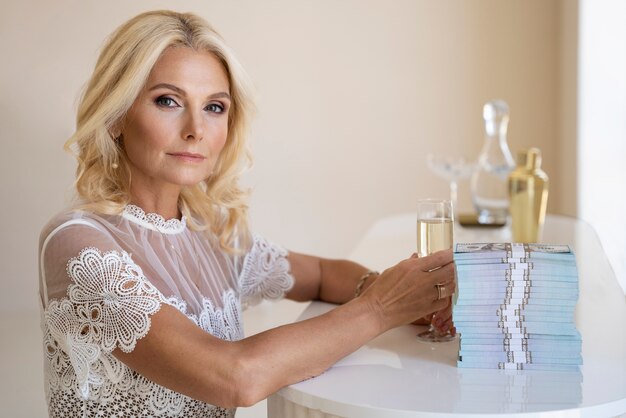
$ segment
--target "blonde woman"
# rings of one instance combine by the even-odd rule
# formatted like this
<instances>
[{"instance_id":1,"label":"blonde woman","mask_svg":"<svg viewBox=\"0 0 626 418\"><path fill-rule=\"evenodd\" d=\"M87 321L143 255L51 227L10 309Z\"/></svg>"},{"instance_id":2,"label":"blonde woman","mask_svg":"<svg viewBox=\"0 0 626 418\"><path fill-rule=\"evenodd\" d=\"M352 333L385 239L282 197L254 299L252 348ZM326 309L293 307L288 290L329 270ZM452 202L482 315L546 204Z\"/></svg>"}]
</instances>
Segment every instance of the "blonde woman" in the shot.
<instances>
[{"instance_id":1,"label":"blonde woman","mask_svg":"<svg viewBox=\"0 0 626 418\"><path fill-rule=\"evenodd\" d=\"M97 417L101 416L234 417L235 407L253 404L286 385L317 375L384 331L436 312L440 330L453 329L446 300L454 289L452 255L448 251L419 259L414 256L379 274L349 261L323 259L286 250L247 230L245 195L236 180L248 161L246 133L253 105L246 75L220 37L198 16L165 11L143 13L120 26L105 45L79 107L76 132L65 146L77 156L76 205L52 219L42 232L40 243L40 291L43 310L46 393L51 417ZM341 305L325 315L244 338L241 321L241 307L265 298L274 299L285 296L300 301L319 299Z\"/></svg>"}]
</instances>

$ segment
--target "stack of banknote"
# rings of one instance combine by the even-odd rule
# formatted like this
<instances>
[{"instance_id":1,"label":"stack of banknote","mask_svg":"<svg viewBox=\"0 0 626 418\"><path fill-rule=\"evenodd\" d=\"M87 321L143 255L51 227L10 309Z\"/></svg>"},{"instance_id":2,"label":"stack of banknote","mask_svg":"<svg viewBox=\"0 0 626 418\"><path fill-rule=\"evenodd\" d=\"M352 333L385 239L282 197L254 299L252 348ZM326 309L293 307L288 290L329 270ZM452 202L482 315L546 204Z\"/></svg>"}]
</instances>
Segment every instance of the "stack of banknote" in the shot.
<instances>
[{"instance_id":1,"label":"stack of banknote","mask_svg":"<svg viewBox=\"0 0 626 418\"><path fill-rule=\"evenodd\" d=\"M481 244L456 244L454 256L457 272L458 288L453 313L454 322L460 337L458 367L528 370L577 371L582 363L581 351L582 341L574 322L574 312L578 297L578 278L575 256L568 245L492 243Z\"/></svg>"}]
</instances>

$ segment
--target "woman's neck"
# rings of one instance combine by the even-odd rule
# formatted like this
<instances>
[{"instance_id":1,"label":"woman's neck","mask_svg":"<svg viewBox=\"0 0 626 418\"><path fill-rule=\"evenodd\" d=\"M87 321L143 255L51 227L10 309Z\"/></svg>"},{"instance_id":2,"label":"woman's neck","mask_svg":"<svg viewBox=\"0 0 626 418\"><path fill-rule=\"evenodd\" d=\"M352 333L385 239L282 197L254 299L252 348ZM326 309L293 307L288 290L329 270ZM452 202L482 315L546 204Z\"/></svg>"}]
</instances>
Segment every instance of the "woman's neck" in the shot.
<instances>
[{"instance_id":1,"label":"woman's neck","mask_svg":"<svg viewBox=\"0 0 626 418\"><path fill-rule=\"evenodd\" d=\"M155 213L160 215L165 219L181 219L181 215L178 204L180 193L180 189L165 191L161 189L159 194L148 190L132 190L131 186L131 203L141 208L147 213Z\"/></svg>"}]
</instances>

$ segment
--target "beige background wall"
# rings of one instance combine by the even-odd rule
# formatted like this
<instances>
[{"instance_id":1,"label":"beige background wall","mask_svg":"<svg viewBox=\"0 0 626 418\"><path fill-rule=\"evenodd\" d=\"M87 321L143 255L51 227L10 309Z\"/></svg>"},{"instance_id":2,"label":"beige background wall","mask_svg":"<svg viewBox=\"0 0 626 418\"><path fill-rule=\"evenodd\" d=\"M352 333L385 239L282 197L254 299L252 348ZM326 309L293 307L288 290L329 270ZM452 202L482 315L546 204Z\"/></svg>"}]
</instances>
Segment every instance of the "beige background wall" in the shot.
<instances>
[{"instance_id":1,"label":"beige background wall","mask_svg":"<svg viewBox=\"0 0 626 418\"><path fill-rule=\"evenodd\" d=\"M509 102L511 113L509 140L512 152L533 145L540 146L553 184L549 212L576 214L576 196L576 2L564 0L438 0L368 0L165 1L3 0L0 4L0 90L4 96L0 102L0 170L3 197L0 201L0 258L0 350L15 356L0 364L0 381L1 405L13 417L41 416L44 411L37 313L37 244L39 231L49 217L68 203L75 162L61 150L63 141L71 135L78 93L87 79L105 37L120 23L143 10L175 6L177 10L197 12L213 23L237 53L253 79L259 94L259 112L251 138L257 164L244 180L253 188L251 219L255 230L292 249L336 257L345 257L374 220L383 216L413 210L417 197L446 197L448 185L427 170L424 157L429 152L476 157L483 142L481 110L485 101L499 97ZM470 209L467 183L460 187L462 209ZM261 406L246 416L261 417ZM414 249L409 248L397 258L408 256Z\"/></svg>"},{"instance_id":2,"label":"beige background wall","mask_svg":"<svg viewBox=\"0 0 626 418\"><path fill-rule=\"evenodd\" d=\"M511 107L509 142L512 152L534 144L543 150L545 168L554 182L549 212L572 213L574 160L564 164L561 151L574 149L574 138L567 135L570 124L563 125L562 101L571 99L561 89L571 87L563 83L563 42L569 43L560 1L517 1L477 0L470 2L448 1L298 1L176 1L176 10L197 12L207 18L230 43L249 72L258 90L259 113L251 135L256 165L244 180L253 188L251 218L254 229L291 249L338 257L346 255L375 218L413 210L417 197L446 197L447 184L427 170L424 156L429 152L476 157L483 140L481 110L484 102L495 97L505 99ZM0 7L1 90L4 95L0 115L2 190L2 246L0 310L36 309L36 249L39 230L49 217L68 203L75 162L61 150L63 141L72 133L77 97L90 72L105 37L119 24L140 11L173 5L166 1L69 1L4 0ZM467 182L461 186L461 208L471 208Z\"/></svg>"}]
</instances>

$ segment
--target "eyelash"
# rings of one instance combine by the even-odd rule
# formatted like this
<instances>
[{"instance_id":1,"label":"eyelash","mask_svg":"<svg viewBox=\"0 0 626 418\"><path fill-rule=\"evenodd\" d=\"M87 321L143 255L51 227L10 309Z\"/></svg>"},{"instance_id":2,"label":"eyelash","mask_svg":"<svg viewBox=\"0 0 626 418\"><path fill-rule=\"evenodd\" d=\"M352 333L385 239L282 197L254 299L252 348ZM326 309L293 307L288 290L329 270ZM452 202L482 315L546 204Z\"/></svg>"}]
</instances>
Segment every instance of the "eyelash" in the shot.
<instances>
[{"instance_id":1,"label":"eyelash","mask_svg":"<svg viewBox=\"0 0 626 418\"><path fill-rule=\"evenodd\" d=\"M167 108L181 107L175 100L170 97L166 96L161 96L155 99L155 103L159 106ZM213 113L220 114L225 112L225 106L221 104L215 103L209 103L204 109ZM168 104L165 103L168 102Z\"/></svg>"},{"instance_id":2,"label":"eyelash","mask_svg":"<svg viewBox=\"0 0 626 418\"><path fill-rule=\"evenodd\" d=\"M217 110L210 110L211 112L219 114L224 113L225 109L224 106L216 103L211 103L205 107L205 109L212 108L217 108Z\"/></svg>"},{"instance_id":3,"label":"eyelash","mask_svg":"<svg viewBox=\"0 0 626 418\"><path fill-rule=\"evenodd\" d=\"M177 102L173 99L169 97L165 96L161 96L155 99L155 103L159 106L165 107L168 108L176 107L180 107ZM166 101L171 102L169 105L165 103ZM176 105L177 106L172 106L172 103Z\"/></svg>"}]
</instances>

